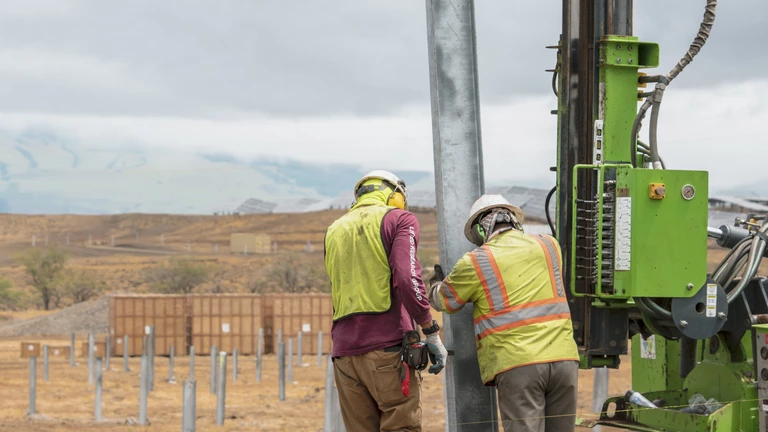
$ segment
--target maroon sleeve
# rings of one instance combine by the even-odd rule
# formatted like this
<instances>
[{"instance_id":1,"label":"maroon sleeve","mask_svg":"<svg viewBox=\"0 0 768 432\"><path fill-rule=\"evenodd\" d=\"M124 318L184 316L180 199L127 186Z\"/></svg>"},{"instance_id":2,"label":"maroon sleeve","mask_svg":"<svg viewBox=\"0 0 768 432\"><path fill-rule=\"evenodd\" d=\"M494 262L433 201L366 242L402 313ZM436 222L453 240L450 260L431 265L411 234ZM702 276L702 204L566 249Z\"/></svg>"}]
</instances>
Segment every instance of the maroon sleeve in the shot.
<instances>
[{"instance_id":1,"label":"maroon sleeve","mask_svg":"<svg viewBox=\"0 0 768 432\"><path fill-rule=\"evenodd\" d=\"M392 275L392 288L397 294L407 312L417 325L432 321L432 316L424 284L421 277L421 267L417 257L419 234L419 227L417 218L410 212L399 210L392 210L387 214L382 222L381 232Z\"/></svg>"}]
</instances>

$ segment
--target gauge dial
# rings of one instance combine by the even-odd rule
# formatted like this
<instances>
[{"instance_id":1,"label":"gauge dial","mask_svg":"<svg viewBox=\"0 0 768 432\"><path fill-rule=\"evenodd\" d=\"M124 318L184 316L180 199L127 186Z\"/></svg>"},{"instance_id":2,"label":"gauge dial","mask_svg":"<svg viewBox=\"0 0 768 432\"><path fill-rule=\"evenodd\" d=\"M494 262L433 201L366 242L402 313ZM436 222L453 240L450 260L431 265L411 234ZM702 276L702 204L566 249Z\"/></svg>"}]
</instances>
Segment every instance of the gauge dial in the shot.
<instances>
[{"instance_id":1,"label":"gauge dial","mask_svg":"<svg viewBox=\"0 0 768 432\"><path fill-rule=\"evenodd\" d=\"M683 198L687 200L691 200L695 195L695 190L693 186L689 184L686 184L682 189L682 194Z\"/></svg>"}]
</instances>

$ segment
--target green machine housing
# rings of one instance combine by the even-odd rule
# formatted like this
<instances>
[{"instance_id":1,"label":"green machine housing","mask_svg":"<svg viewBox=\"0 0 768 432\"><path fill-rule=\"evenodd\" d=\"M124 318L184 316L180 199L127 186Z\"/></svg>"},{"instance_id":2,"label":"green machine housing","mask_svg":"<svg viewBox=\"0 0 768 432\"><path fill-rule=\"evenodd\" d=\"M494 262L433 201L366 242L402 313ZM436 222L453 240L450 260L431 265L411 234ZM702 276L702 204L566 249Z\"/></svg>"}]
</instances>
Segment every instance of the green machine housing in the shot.
<instances>
[{"instance_id":1,"label":"green machine housing","mask_svg":"<svg viewBox=\"0 0 768 432\"><path fill-rule=\"evenodd\" d=\"M578 166L574 178L574 187L577 191L581 186L579 179L582 170L597 178L596 184L601 187L590 201L573 200L573 237L585 241L575 244L571 256L571 267L589 270L589 276L571 273L571 287L573 296L593 296L599 301L618 303L630 301L632 297L683 298L691 297L705 285L707 269L707 239L706 235L708 216L708 173L703 171L688 171L635 169L630 165L605 165L597 166ZM583 250L594 253L584 255Z\"/></svg>"},{"instance_id":2,"label":"green machine housing","mask_svg":"<svg viewBox=\"0 0 768 432\"><path fill-rule=\"evenodd\" d=\"M588 116L591 132L576 139L559 137L558 182L558 206L568 205L567 224L558 223L558 234L569 268L566 272L576 340L580 350L582 368L619 367L619 356L629 354L627 341L631 341L633 389L658 404L656 409L631 404L624 395L606 400L599 420L579 421L584 426L600 424L640 431L766 431L760 407L768 407L768 393L760 395L766 402L758 404L758 392L765 391L756 384L764 369L768 381L768 364L761 370L759 362L768 362L768 330L753 325L749 317L756 313L768 313L768 282L764 279L752 280L739 301L729 303L725 289L713 281L707 269L708 173L704 171L645 168L647 157L631 140L642 87L640 69L658 67L659 45L640 41L634 36L610 36L599 38L594 71L595 85L578 84L591 91L595 101L586 100L581 117ZM569 129L562 124L573 124L565 85L571 83L565 75L560 83L559 136ZM694 412L690 405L695 396L717 401L716 409ZM576 156L574 164L565 166L568 153ZM765 345L765 357L761 357L760 341ZM567 58L560 58L559 64L568 64Z\"/></svg>"}]
</instances>

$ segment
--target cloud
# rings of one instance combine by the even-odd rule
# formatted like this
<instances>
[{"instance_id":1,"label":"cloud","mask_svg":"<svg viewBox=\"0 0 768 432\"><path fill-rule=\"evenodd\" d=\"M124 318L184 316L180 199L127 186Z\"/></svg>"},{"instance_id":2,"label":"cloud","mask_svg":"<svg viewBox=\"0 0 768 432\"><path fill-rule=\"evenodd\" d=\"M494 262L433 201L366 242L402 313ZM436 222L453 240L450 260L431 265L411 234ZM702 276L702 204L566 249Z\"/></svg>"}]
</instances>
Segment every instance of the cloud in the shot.
<instances>
[{"instance_id":1,"label":"cloud","mask_svg":"<svg viewBox=\"0 0 768 432\"><path fill-rule=\"evenodd\" d=\"M275 157L307 162L351 164L367 169L383 167L394 170L433 170L431 121L429 110L413 105L390 116L353 116L347 115L287 118L241 113L231 119L223 118L213 119L123 116L68 116L44 114L17 114L0 116L0 128L16 132L35 127L66 133L82 145L93 147L138 146L210 153L226 153L242 158ZM764 149L764 126L768 121L768 110L763 103L768 95L768 80L763 79L700 89L670 87L665 95L659 125L659 149L669 169L709 170L712 189L722 188L765 177L764 163L759 156ZM503 104L484 104L481 112L485 174L488 181L550 178L554 183L554 174L547 170L556 163L556 117L548 112L557 104L553 95L516 98ZM642 133L647 134L647 119Z\"/></svg>"},{"instance_id":2,"label":"cloud","mask_svg":"<svg viewBox=\"0 0 768 432\"><path fill-rule=\"evenodd\" d=\"M33 73L19 77L18 67L0 70L0 112L26 111L39 113L153 117L214 117L225 111L259 113L276 117L339 116L392 116L413 105L428 110L429 98L425 2L410 0L336 0L332 3L320 2L169 0L164 1L88 2L25 0L0 4L0 39L8 52L24 54L32 46L41 57L50 56L51 65L65 64L75 73L69 62L81 59L94 67L98 89L73 74ZM510 99L548 95L550 75L543 71L556 65L555 52L543 47L556 44L561 30L561 0L518 1L485 0L476 2L480 101L496 105L507 103ZM761 47L764 24L768 18L768 2L762 0L720 1L716 24L707 45L675 83L676 88L693 88L758 78L768 66L768 52ZM635 33L644 40L661 43L661 72L667 72L684 53L695 35L703 13L704 0L645 0L635 3ZM44 58L31 60L29 54L18 59L29 64L47 63ZM135 86L151 90L133 92ZM134 80L125 86L126 75ZM85 70L81 77L92 77Z\"/></svg>"},{"instance_id":3,"label":"cloud","mask_svg":"<svg viewBox=\"0 0 768 432\"><path fill-rule=\"evenodd\" d=\"M72 0L28 0L24 1L8 1L0 2L0 15L7 18L20 19L25 19L34 18L38 19L46 17L55 16L68 15L77 10L81 4L81 1Z\"/></svg>"},{"instance_id":4,"label":"cloud","mask_svg":"<svg viewBox=\"0 0 768 432\"><path fill-rule=\"evenodd\" d=\"M90 92L101 92L106 90L116 93L148 93L161 91L157 86L153 86L137 77L127 66L116 61L101 60L97 58L73 54L66 54L42 49L29 48L25 49L10 49L0 51L0 73L11 79L29 82L49 82L53 81L61 88L88 88Z\"/></svg>"}]
</instances>

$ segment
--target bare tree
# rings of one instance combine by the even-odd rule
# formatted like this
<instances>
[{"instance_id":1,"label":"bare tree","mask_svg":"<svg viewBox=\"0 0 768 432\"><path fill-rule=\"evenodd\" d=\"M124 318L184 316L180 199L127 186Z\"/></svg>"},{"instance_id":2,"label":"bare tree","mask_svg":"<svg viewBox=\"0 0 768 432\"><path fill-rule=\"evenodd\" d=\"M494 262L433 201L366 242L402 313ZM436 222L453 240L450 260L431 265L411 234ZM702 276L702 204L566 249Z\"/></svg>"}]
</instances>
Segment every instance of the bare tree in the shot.
<instances>
[{"instance_id":1,"label":"bare tree","mask_svg":"<svg viewBox=\"0 0 768 432\"><path fill-rule=\"evenodd\" d=\"M13 284L8 280L0 276L0 304L10 309L15 310L20 304L23 298L23 293L19 291L12 290Z\"/></svg>"},{"instance_id":2,"label":"bare tree","mask_svg":"<svg viewBox=\"0 0 768 432\"><path fill-rule=\"evenodd\" d=\"M187 258L175 259L162 263L155 267L145 270L145 280L148 282L152 289L158 292L187 294L192 292L195 288L209 280L209 268L204 264L197 263Z\"/></svg>"},{"instance_id":3,"label":"bare tree","mask_svg":"<svg viewBox=\"0 0 768 432\"><path fill-rule=\"evenodd\" d=\"M229 269L222 267L215 270L212 275L211 280L213 287L211 291L214 293L223 293L229 291L225 288L224 284L229 278Z\"/></svg>"},{"instance_id":4,"label":"bare tree","mask_svg":"<svg viewBox=\"0 0 768 432\"><path fill-rule=\"evenodd\" d=\"M56 283L57 279L65 268L68 256L65 252L59 250L54 246L50 246L43 251L37 248L29 249L24 253L16 256L17 261L24 266L31 285L40 293L44 309L49 310L52 300L56 300L58 296Z\"/></svg>"},{"instance_id":5,"label":"bare tree","mask_svg":"<svg viewBox=\"0 0 768 432\"><path fill-rule=\"evenodd\" d=\"M274 291L281 292L296 293L307 292L315 289L324 292L330 292L330 283L324 268L313 263L310 257L303 254L295 254L291 253L282 255L268 267L264 273L265 284L274 286Z\"/></svg>"},{"instance_id":6,"label":"bare tree","mask_svg":"<svg viewBox=\"0 0 768 432\"><path fill-rule=\"evenodd\" d=\"M71 299L73 303L78 303L86 301L98 296L106 289L106 284L96 278L93 273L85 270L79 271L70 270L65 272L61 278L61 293L65 296Z\"/></svg>"}]
</instances>

